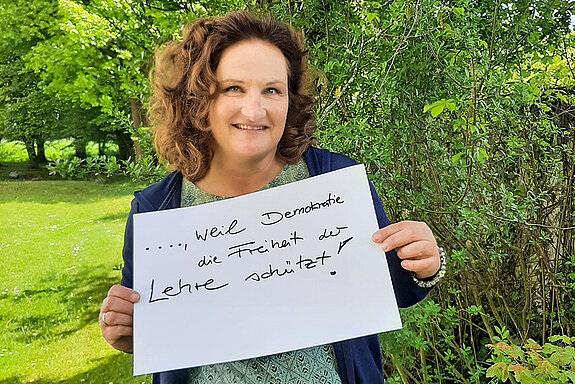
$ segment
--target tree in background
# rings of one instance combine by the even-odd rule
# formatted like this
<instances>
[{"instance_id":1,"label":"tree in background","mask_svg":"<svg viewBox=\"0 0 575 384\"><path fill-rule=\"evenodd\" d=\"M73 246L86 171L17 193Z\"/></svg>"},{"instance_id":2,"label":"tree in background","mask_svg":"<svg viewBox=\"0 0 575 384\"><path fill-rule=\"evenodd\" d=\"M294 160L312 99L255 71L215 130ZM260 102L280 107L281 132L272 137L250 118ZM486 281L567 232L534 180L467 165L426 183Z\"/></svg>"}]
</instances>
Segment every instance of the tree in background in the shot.
<instances>
[{"instance_id":1,"label":"tree in background","mask_svg":"<svg viewBox=\"0 0 575 384\"><path fill-rule=\"evenodd\" d=\"M64 138L74 138L77 156L85 157L85 146L88 141L103 141L106 130L117 129L117 125L109 117L107 123L102 123L102 113L100 108L95 109L75 99L67 98L55 88L47 87L44 72L30 68L29 56L34 49L48 40L59 34L58 23L58 2L49 0L38 0L29 2L18 1L3 5L0 29L4 38L0 43L0 76L2 83L0 98L3 102L0 107L0 119L3 130L3 138L24 142L31 165L36 167L47 162L43 149L46 141ZM49 60L59 60L55 56Z\"/></svg>"},{"instance_id":2,"label":"tree in background","mask_svg":"<svg viewBox=\"0 0 575 384\"><path fill-rule=\"evenodd\" d=\"M25 14L18 22L23 23L24 34L15 33L15 24L22 15L17 15L17 8L1 5L2 16L0 26L3 38L0 42L0 78L2 86L0 90L0 98L2 105L0 112L0 118L2 129L2 137L12 140L20 140L24 142L31 165L35 167L46 163L44 151L44 144L48 135L49 128L56 119L57 113L55 107L54 99L39 86L40 77L31 71L24 70L25 63L23 57L32 47L46 35L50 34L49 28L41 24L30 27L30 23L26 23L26 18L31 14ZM33 12L37 12L39 20L45 20L51 18L54 11L54 6L35 7Z\"/></svg>"},{"instance_id":3,"label":"tree in background","mask_svg":"<svg viewBox=\"0 0 575 384\"><path fill-rule=\"evenodd\" d=\"M146 113L142 109L146 102L149 90L147 77L151 67L156 47L165 41L178 38L182 23L195 15L197 7L201 14L202 8L193 3L181 1L117 1L107 0L78 2L67 0L58 0L58 33L36 45L26 57L28 68L40 73L47 88L59 95L63 99L71 100L93 108L100 108L103 113L108 115L109 125L103 129L114 135L119 147L119 159L126 159L140 152L138 141L139 128L147 125Z\"/></svg>"}]
</instances>

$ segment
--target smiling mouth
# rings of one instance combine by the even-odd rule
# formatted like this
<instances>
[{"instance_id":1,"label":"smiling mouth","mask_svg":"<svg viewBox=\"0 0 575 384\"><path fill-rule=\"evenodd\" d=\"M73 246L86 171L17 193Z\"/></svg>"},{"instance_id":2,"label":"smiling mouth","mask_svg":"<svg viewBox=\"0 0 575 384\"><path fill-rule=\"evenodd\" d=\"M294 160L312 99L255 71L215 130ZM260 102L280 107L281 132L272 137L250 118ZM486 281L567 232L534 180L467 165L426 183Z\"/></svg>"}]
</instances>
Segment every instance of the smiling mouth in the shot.
<instances>
[{"instance_id":1,"label":"smiling mouth","mask_svg":"<svg viewBox=\"0 0 575 384\"><path fill-rule=\"evenodd\" d=\"M240 124L233 124L233 126L239 129L244 130L258 131L267 129L267 127L265 126L255 126Z\"/></svg>"}]
</instances>

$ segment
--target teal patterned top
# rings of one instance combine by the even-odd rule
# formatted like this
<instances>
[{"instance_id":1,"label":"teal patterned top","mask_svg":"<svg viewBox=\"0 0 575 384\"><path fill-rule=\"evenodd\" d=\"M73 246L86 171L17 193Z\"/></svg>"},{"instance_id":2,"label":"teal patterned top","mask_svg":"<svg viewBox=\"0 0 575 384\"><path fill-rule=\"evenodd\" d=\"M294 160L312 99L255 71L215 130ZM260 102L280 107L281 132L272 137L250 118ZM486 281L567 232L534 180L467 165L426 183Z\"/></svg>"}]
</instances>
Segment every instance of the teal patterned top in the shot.
<instances>
[{"instance_id":1,"label":"teal patterned top","mask_svg":"<svg viewBox=\"0 0 575 384\"><path fill-rule=\"evenodd\" d=\"M204 366L189 369L188 384L204 384L211 383L226 384L230 383L285 384L310 384L314 383L337 384L341 383L337 370L335 355L332 345L325 345L251 359ZM191 182L184 179L182 184L181 201L181 207L187 207L225 199L225 198L208 194L199 189ZM262 189L263 190L305 179L309 177L309 173L306 163L302 160L294 165L286 165L277 177Z\"/></svg>"},{"instance_id":2,"label":"teal patterned top","mask_svg":"<svg viewBox=\"0 0 575 384\"><path fill-rule=\"evenodd\" d=\"M309 178L309 172L305 162L303 159L294 165L286 164L278 176L260 190L264 190L297 181L303 180ZM225 199L226 197L211 195L199 189L191 182L183 179L181 195L181 207L188 207Z\"/></svg>"}]
</instances>

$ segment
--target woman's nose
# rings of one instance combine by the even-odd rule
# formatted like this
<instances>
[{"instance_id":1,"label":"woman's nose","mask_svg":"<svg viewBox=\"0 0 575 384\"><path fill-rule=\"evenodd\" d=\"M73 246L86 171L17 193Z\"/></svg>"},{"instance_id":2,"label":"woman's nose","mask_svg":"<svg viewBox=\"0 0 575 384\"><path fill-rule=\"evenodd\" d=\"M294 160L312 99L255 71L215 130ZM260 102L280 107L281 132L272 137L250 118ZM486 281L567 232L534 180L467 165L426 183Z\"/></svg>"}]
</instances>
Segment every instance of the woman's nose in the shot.
<instances>
[{"instance_id":1,"label":"woman's nose","mask_svg":"<svg viewBox=\"0 0 575 384\"><path fill-rule=\"evenodd\" d=\"M248 93L244 99L244 102L241 108L241 112L244 116L252 121L257 121L262 118L266 116L266 111L263 105L261 95Z\"/></svg>"}]
</instances>

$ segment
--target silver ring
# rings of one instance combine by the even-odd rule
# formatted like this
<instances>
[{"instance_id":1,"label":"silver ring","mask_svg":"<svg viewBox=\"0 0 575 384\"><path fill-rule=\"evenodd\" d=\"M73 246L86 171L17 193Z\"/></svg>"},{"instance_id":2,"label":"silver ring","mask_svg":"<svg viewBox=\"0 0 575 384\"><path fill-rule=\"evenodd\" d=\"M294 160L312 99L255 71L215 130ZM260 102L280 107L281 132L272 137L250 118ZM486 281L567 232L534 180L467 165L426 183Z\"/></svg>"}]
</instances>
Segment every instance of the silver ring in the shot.
<instances>
[{"instance_id":1,"label":"silver ring","mask_svg":"<svg viewBox=\"0 0 575 384\"><path fill-rule=\"evenodd\" d=\"M105 319L107 313L108 312L102 314L102 321L105 326L109 326L111 325L107 323Z\"/></svg>"}]
</instances>

